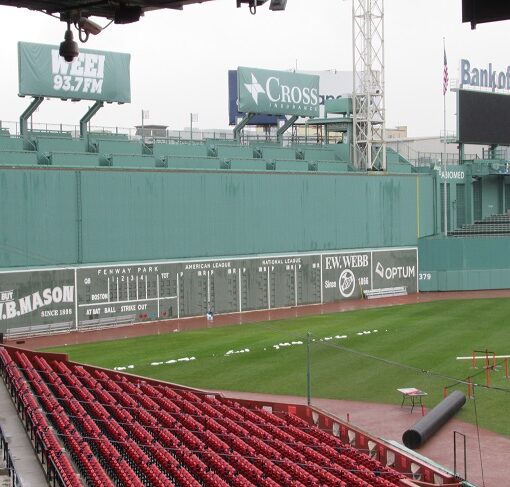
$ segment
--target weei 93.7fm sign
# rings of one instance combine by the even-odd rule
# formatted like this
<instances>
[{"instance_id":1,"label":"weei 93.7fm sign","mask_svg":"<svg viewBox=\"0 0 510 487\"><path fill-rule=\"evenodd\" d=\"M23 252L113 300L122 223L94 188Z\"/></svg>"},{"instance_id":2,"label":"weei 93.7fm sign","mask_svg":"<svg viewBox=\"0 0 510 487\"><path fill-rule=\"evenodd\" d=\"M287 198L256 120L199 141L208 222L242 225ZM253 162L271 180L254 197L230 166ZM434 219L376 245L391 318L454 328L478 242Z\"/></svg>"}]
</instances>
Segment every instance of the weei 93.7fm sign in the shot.
<instances>
[{"instance_id":1,"label":"weei 93.7fm sign","mask_svg":"<svg viewBox=\"0 0 510 487\"><path fill-rule=\"evenodd\" d=\"M59 46L22 42L18 42L19 95L23 95L91 100L110 102L129 103L131 99L130 86L130 54L80 49L80 55L71 63L66 62L59 54Z\"/></svg>"},{"instance_id":2,"label":"weei 93.7fm sign","mask_svg":"<svg viewBox=\"0 0 510 487\"><path fill-rule=\"evenodd\" d=\"M291 115L315 117L320 115L319 107L320 103L319 88L320 76L282 71L276 71L244 67L238 67L237 73L238 87L238 107L240 112L259 114L284 115Z\"/></svg>"}]
</instances>

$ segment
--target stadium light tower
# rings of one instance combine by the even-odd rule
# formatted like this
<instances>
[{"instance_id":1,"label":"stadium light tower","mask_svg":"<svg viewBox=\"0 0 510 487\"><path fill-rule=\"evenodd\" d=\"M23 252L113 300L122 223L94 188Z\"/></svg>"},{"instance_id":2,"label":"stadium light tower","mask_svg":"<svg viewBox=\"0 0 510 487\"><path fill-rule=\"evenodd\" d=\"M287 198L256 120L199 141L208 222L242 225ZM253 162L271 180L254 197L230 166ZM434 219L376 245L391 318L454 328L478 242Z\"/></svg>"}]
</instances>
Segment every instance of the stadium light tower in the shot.
<instances>
[{"instance_id":1,"label":"stadium light tower","mask_svg":"<svg viewBox=\"0 0 510 487\"><path fill-rule=\"evenodd\" d=\"M355 167L363 170L386 170L385 119L384 84L384 0L353 0L353 11L352 15L353 23L353 154Z\"/></svg>"}]
</instances>

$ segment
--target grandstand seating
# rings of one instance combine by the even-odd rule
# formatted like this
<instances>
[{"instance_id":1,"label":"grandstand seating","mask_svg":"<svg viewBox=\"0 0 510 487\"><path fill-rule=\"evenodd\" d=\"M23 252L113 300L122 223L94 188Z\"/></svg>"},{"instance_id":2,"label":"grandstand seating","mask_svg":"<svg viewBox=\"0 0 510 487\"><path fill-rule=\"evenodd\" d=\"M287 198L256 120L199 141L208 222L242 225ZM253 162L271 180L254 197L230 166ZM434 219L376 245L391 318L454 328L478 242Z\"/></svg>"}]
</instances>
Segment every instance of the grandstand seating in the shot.
<instances>
[{"instance_id":1,"label":"grandstand seating","mask_svg":"<svg viewBox=\"0 0 510 487\"><path fill-rule=\"evenodd\" d=\"M85 152L87 148L86 149L85 141L82 139L59 137L38 136L36 140L36 146L37 150L41 153L58 151L65 152Z\"/></svg>"},{"instance_id":2,"label":"grandstand seating","mask_svg":"<svg viewBox=\"0 0 510 487\"><path fill-rule=\"evenodd\" d=\"M387 161L390 162L401 163L406 164L410 164L409 160L408 160L398 152L392 148L391 147L387 147Z\"/></svg>"},{"instance_id":3,"label":"grandstand seating","mask_svg":"<svg viewBox=\"0 0 510 487\"><path fill-rule=\"evenodd\" d=\"M98 154L94 153L82 152L52 151L43 154L47 159L49 164L56 166L68 167L91 167L98 166L99 164Z\"/></svg>"},{"instance_id":4,"label":"grandstand seating","mask_svg":"<svg viewBox=\"0 0 510 487\"><path fill-rule=\"evenodd\" d=\"M36 353L8 347L0 347L0 363L2 375L26 422L27 429L58 471L57 485L76 486L201 486L221 487L234 486L295 486L393 487L416 485L402 474L295 415L288 412L271 413L259 407L250 408L218 395L180 388L159 382L69 362L59 355Z\"/></svg>"},{"instance_id":5,"label":"grandstand seating","mask_svg":"<svg viewBox=\"0 0 510 487\"><path fill-rule=\"evenodd\" d=\"M23 139L22 139L18 137L13 137L6 135L1 134L3 135L0 135L0 151L7 150L23 150Z\"/></svg>"},{"instance_id":6,"label":"grandstand seating","mask_svg":"<svg viewBox=\"0 0 510 487\"><path fill-rule=\"evenodd\" d=\"M328 149L324 148L319 149L315 148L313 149L304 149L304 159L311 161L329 161L336 160L337 158L334 150L329 148Z\"/></svg>"},{"instance_id":7,"label":"grandstand seating","mask_svg":"<svg viewBox=\"0 0 510 487\"><path fill-rule=\"evenodd\" d=\"M142 155L142 144L137 141L130 141L110 139L97 139L95 142L96 151L100 154L104 155L109 154Z\"/></svg>"},{"instance_id":8,"label":"grandstand seating","mask_svg":"<svg viewBox=\"0 0 510 487\"><path fill-rule=\"evenodd\" d=\"M510 236L510 214L499 214L489 216L472 224L465 224L454 230L447 233L451 236L462 237L477 236L475 237L486 236Z\"/></svg>"},{"instance_id":9,"label":"grandstand seating","mask_svg":"<svg viewBox=\"0 0 510 487\"><path fill-rule=\"evenodd\" d=\"M239 145L238 141L234 139L218 138L206 138L205 140L204 138L204 143L209 146L214 145Z\"/></svg>"},{"instance_id":10,"label":"grandstand seating","mask_svg":"<svg viewBox=\"0 0 510 487\"><path fill-rule=\"evenodd\" d=\"M273 161L275 168L273 168L277 171L294 172L301 172L310 170L309 164L307 161L293 160L275 160Z\"/></svg>"},{"instance_id":11,"label":"grandstand seating","mask_svg":"<svg viewBox=\"0 0 510 487\"><path fill-rule=\"evenodd\" d=\"M248 145L241 145L234 140L211 139L194 143L174 143L169 139L154 139L148 144L131 140L125 134L89 133L88 141L72 137L71 132L30 132L30 150L23 150L24 143L21 138L0 134L0 165L49 165L55 167L86 167L109 166L117 168L164 168L173 169L254 171L299 172L315 171L320 172L346 172L350 170L348 163L348 148L343 144L320 145L306 144L284 147L278 143L254 141ZM410 169L407 165L403 170Z\"/></svg>"},{"instance_id":12,"label":"grandstand seating","mask_svg":"<svg viewBox=\"0 0 510 487\"><path fill-rule=\"evenodd\" d=\"M262 158L266 159L285 160L296 160L296 150L292 148L288 148L275 146L263 146L259 148Z\"/></svg>"},{"instance_id":13,"label":"grandstand seating","mask_svg":"<svg viewBox=\"0 0 510 487\"><path fill-rule=\"evenodd\" d=\"M195 157L191 157L175 155L169 155L167 156L160 156L156 160L156 166L172 169L220 169L220 162L218 158L203 156Z\"/></svg>"},{"instance_id":14,"label":"grandstand seating","mask_svg":"<svg viewBox=\"0 0 510 487\"><path fill-rule=\"evenodd\" d=\"M349 166L347 163L338 161L316 161L316 170L319 172L349 172Z\"/></svg>"},{"instance_id":15,"label":"grandstand seating","mask_svg":"<svg viewBox=\"0 0 510 487\"><path fill-rule=\"evenodd\" d=\"M15 166L38 165L38 160L37 153L33 151L25 150L0 150L0 165L3 166L10 165Z\"/></svg>"},{"instance_id":16,"label":"grandstand seating","mask_svg":"<svg viewBox=\"0 0 510 487\"><path fill-rule=\"evenodd\" d=\"M100 157L100 165L106 165L115 167L130 168L155 168L155 162L154 157L148 155L122 154L118 154L112 153Z\"/></svg>"},{"instance_id":17,"label":"grandstand seating","mask_svg":"<svg viewBox=\"0 0 510 487\"><path fill-rule=\"evenodd\" d=\"M248 146L220 145L213 145L215 146L210 146L210 150L214 150L218 157L223 158L233 158L248 159L253 158L254 154L253 148Z\"/></svg>"},{"instance_id":18,"label":"grandstand seating","mask_svg":"<svg viewBox=\"0 0 510 487\"><path fill-rule=\"evenodd\" d=\"M400 154L394 150L388 147L386 152L387 158L387 171L393 173L409 173L413 172L413 167L410 162L406 159Z\"/></svg>"},{"instance_id":19,"label":"grandstand seating","mask_svg":"<svg viewBox=\"0 0 510 487\"><path fill-rule=\"evenodd\" d=\"M69 131L57 130L46 129L48 130L38 130L34 129L28 131L27 135L30 140L36 140L40 137L50 137L55 138L66 139L64 138L71 139L73 134Z\"/></svg>"},{"instance_id":20,"label":"grandstand seating","mask_svg":"<svg viewBox=\"0 0 510 487\"><path fill-rule=\"evenodd\" d=\"M153 153L155 157L162 156L174 156L197 157L205 157L209 156L209 149L206 145L202 144L175 144L161 143L155 142L153 146Z\"/></svg>"},{"instance_id":21,"label":"grandstand seating","mask_svg":"<svg viewBox=\"0 0 510 487\"><path fill-rule=\"evenodd\" d=\"M88 135L90 140L102 139L121 140L128 141L130 137L126 134L122 133L115 133L103 131L97 132L92 131L88 133Z\"/></svg>"},{"instance_id":22,"label":"grandstand seating","mask_svg":"<svg viewBox=\"0 0 510 487\"><path fill-rule=\"evenodd\" d=\"M253 159L233 158L221 159L221 169L233 170L238 171L263 171L270 170L274 167L269 163L269 168L267 161L260 159Z\"/></svg>"},{"instance_id":23,"label":"grandstand seating","mask_svg":"<svg viewBox=\"0 0 510 487\"><path fill-rule=\"evenodd\" d=\"M304 158L308 160L337 160L347 162L351 160L349 144L329 144L324 145L320 144L294 144L292 147L296 149L298 158Z\"/></svg>"}]
</instances>

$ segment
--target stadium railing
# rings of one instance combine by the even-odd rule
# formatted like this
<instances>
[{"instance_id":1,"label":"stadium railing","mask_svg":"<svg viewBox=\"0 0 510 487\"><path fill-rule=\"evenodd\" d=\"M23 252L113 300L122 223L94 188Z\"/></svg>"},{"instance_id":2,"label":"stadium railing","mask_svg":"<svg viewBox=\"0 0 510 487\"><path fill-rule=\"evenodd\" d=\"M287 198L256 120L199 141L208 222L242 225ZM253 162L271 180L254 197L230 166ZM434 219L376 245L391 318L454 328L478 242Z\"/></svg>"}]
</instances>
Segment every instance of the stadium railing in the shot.
<instances>
[{"instance_id":1,"label":"stadium railing","mask_svg":"<svg viewBox=\"0 0 510 487\"><path fill-rule=\"evenodd\" d=\"M9 444L2 428L0 424L0 450L4 453L2 454L5 464L5 468L9 477L12 482L12 487L17 487L23 485L21 479L18 474L16 470L14 462L9 449Z\"/></svg>"}]
</instances>

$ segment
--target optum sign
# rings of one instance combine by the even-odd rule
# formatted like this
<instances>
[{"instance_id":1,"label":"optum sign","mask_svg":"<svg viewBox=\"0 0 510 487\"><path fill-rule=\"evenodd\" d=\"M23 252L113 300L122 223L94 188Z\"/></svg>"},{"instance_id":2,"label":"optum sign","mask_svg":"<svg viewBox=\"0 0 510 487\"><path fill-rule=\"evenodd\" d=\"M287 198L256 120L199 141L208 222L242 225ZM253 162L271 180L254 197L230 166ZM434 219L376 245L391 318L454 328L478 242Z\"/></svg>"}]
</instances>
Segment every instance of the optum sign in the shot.
<instances>
[{"instance_id":1,"label":"optum sign","mask_svg":"<svg viewBox=\"0 0 510 487\"><path fill-rule=\"evenodd\" d=\"M238 98L239 111L248 113L282 115L315 116L319 116L319 106L320 102L319 93L319 76L297 73L265 70L253 68L238 67Z\"/></svg>"}]
</instances>

